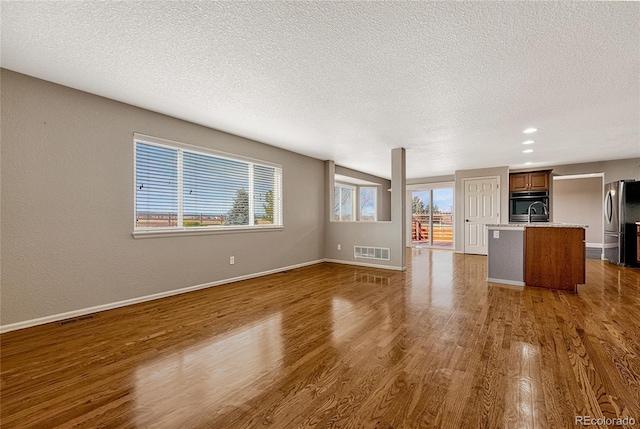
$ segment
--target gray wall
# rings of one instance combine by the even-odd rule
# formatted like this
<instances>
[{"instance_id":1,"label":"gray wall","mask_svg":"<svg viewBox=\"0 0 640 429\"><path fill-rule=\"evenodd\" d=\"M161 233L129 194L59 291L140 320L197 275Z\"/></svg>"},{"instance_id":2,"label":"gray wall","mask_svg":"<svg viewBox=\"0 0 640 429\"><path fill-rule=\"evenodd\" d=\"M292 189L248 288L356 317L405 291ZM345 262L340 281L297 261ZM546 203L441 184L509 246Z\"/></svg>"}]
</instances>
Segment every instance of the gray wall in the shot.
<instances>
[{"instance_id":1,"label":"gray wall","mask_svg":"<svg viewBox=\"0 0 640 429\"><path fill-rule=\"evenodd\" d=\"M520 229L502 229L489 227L488 232L488 281L506 280L506 284L519 284L524 286L524 228ZM497 232L498 237L494 237Z\"/></svg>"},{"instance_id":2,"label":"gray wall","mask_svg":"<svg viewBox=\"0 0 640 429\"><path fill-rule=\"evenodd\" d=\"M441 176L436 176L419 178L409 179L406 180L407 185L413 185L430 184L448 182L454 182L455 178L455 175L445 175Z\"/></svg>"},{"instance_id":3,"label":"gray wall","mask_svg":"<svg viewBox=\"0 0 640 429\"><path fill-rule=\"evenodd\" d=\"M602 243L602 218L603 184L623 179L631 179L640 180L640 158L624 159L586 163L559 165L546 167L552 170L552 176L580 175L584 174L603 173L605 178L600 177L579 179L551 180L551 218L552 222L569 223L580 223L590 225L586 230L586 242L591 243ZM510 172L531 171L519 169Z\"/></svg>"},{"instance_id":4,"label":"gray wall","mask_svg":"<svg viewBox=\"0 0 640 429\"><path fill-rule=\"evenodd\" d=\"M2 296L0 324L4 325L42 317L323 259L325 228L324 162L287 151L6 70L1 70L2 140L1 178L2 190L1 221L1 268ZM133 132L146 134L282 164L283 170L284 230L134 240ZM228 265L231 254L235 256L235 265Z\"/></svg>"},{"instance_id":5,"label":"gray wall","mask_svg":"<svg viewBox=\"0 0 640 429\"><path fill-rule=\"evenodd\" d=\"M401 267L407 264L402 250L406 243L406 207L404 149L395 149L392 157L393 173L390 200L391 222L349 223L329 222L327 195L334 189L327 186L325 164L321 161L159 114L5 70L0 71L2 118L0 240L2 259L0 266L2 296L0 324L4 325L262 272L323 259L353 261L353 244L392 248L392 261L380 264ZM148 239L132 239L134 217L133 162L133 132L141 133L282 164L284 195L284 230ZM508 222L508 168L497 168L457 171L455 175L455 249L464 250L464 223L463 179L499 175L501 179L501 222ZM605 182L633 178L640 180L640 158L553 167L553 174L605 173ZM414 180L410 183L424 183L453 180L453 175ZM227 262L232 254L237 262L232 266ZM342 244L342 252L335 250L338 243Z\"/></svg>"},{"instance_id":6,"label":"gray wall","mask_svg":"<svg viewBox=\"0 0 640 429\"><path fill-rule=\"evenodd\" d=\"M554 207L553 218L553 222L564 223L568 223L585 224L589 226L586 230L586 239L587 243L603 244L603 182L602 177L594 177L592 178L586 178L559 180L554 180L553 195Z\"/></svg>"},{"instance_id":7,"label":"gray wall","mask_svg":"<svg viewBox=\"0 0 640 429\"><path fill-rule=\"evenodd\" d=\"M500 223L508 223L509 189L509 171L507 166L493 168L466 170L459 170L455 172L454 219L454 232L455 250L458 252L464 252L464 210L465 206L464 195L464 179L499 176L500 196Z\"/></svg>"},{"instance_id":8,"label":"gray wall","mask_svg":"<svg viewBox=\"0 0 640 429\"><path fill-rule=\"evenodd\" d=\"M335 165L335 174L346 176L379 184L381 186L377 186L377 221L391 221L391 192L387 191L391 188L391 181L383 178L347 168L341 166Z\"/></svg>"},{"instance_id":9,"label":"gray wall","mask_svg":"<svg viewBox=\"0 0 640 429\"><path fill-rule=\"evenodd\" d=\"M389 268L402 269L406 268L406 256L405 251L406 241L404 233L406 226L405 212L406 208L405 153L403 148L393 149L391 156L392 170L391 191L391 221L385 222L336 222L330 220L329 212L333 206L333 183L336 167L332 161L325 161L326 180L328 184L326 194L327 214L326 221L325 254L327 259L332 260L384 266ZM391 261L382 261L354 258L354 246L386 247L390 249ZM341 246L341 250L336 249L339 243Z\"/></svg>"},{"instance_id":10,"label":"gray wall","mask_svg":"<svg viewBox=\"0 0 640 429\"><path fill-rule=\"evenodd\" d=\"M640 180L640 157L624 159L597 162L551 166L538 169L552 169L552 175L571 175L597 173L604 173L604 183L625 179L631 179ZM521 170L513 170L510 172L531 171L533 169ZM640 154L640 145L636 142L631 144L635 144L638 148Z\"/></svg>"},{"instance_id":11,"label":"gray wall","mask_svg":"<svg viewBox=\"0 0 640 429\"><path fill-rule=\"evenodd\" d=\"M509 174L524 171L534 171L530 169L523 169L509 170L507 166L494 168L471 170L460 170L455 172L455 213L454 230L455 250L459 252L464 251L464 195L463 180L467 178L494 176L500 176L500 202L501 210L500 215L501 223L508 223L509 197ZM604 173L604 182L606 183L622 179L633 179L640 180L640 158L632 158L630 159L616 160L588 163L552 166L536 168L535 170L552 169L552 175L566 175L600 173ZM552 203L551 217L554 222L564 222L556 216L557 204L555 187L559 181L552 181L551 185ZM442 181L450 176L437 177L408 180L407 183L425 183ZM591 242L588 237L587 242Z\"/></svg>"}]
</instances>

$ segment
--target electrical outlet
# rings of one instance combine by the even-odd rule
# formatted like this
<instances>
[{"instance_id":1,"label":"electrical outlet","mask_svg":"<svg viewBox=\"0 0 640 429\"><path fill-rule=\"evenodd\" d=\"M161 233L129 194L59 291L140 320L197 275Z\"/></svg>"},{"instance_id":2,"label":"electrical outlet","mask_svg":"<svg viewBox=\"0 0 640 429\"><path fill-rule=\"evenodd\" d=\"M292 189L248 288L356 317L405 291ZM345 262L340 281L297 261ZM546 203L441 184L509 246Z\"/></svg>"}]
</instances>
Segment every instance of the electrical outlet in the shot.
<instances>
[{"instance_id":1,"label":"electrical outlet","mask_svg":"<svg viewBox=\"0 0 640 429\"><path fill-rule=\"evenodd\" d=\"M234 256L231 256L229 260L230 265L231 265L235 264L235 260Z\"/></svg>"},{"instance_id":2,"label":"electrical outlet","mask_svg":"<svg viewBox=\"0 0 640 429\"><path fill-rule=\"evenodd\" d=\"M341 250L341 244L338 244L337 246L337 250Z\"/></svg>"}]
</instances>

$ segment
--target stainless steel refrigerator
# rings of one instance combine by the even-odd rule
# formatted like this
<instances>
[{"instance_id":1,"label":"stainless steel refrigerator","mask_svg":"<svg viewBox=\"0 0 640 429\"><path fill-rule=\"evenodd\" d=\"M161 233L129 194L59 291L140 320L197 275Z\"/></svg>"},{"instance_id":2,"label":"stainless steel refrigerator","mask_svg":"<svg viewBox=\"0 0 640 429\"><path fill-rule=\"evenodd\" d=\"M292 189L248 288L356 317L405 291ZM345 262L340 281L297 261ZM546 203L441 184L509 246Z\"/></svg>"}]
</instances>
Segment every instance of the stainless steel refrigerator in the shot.
<instances>
[{"instance_id":1,"label":"stainless steel refrigerator","mask_svg":"<svg viewBox=\"0 0 640 429\"><path fill-rule=\"evenodd\" d=\"M635 223L640 221L640 182L625 180L606 184L604 192L605 196L604 205L604 254L606 259L613 263L621 265L637 265Z\"/></svg>"}]
</instances>

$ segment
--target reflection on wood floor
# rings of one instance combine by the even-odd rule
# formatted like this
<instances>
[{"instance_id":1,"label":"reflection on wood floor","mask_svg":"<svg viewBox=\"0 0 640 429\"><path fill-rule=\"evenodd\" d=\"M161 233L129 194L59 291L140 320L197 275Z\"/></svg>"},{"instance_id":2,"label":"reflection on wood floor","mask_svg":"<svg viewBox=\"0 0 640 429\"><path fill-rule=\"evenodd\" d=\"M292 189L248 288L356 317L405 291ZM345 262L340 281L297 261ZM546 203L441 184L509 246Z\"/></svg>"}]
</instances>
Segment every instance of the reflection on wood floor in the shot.
<instances>
[{"instance_id":1,"label":"reflection on wood floor","mask_svg":"<svg viewBox=\"0 0 640 429\"><path fill-rule=\"evenodd\" d=\"M640 422L640 271L593 260L587 260L587 284L579 287L579 294L486 283L486 257L417 249L409 250L409 268L406 273L333 264L322 264L96 314L90 319L61 326L55 323L2 335L1 395L2 428L106 427L147 428L314 428L520 428L575 427L575 416L631 417Z\"/></svg>"}]
</instances>

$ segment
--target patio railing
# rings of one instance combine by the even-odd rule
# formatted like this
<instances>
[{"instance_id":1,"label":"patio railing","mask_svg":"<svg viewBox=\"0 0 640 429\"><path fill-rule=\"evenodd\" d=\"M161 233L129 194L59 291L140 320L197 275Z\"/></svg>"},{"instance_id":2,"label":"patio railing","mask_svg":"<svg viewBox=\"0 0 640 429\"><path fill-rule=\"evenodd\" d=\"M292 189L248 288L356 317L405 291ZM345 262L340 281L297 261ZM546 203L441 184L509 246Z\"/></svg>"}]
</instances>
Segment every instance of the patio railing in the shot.
<instances>
[{"instance_id":1,"label":"patio railing","mask_svg":"<svg viewBox=\"0 0 640 429\"><path fill-rule=\"evenodd\" d=\"M444 244L453 243L453 217L452 213L433 213L433 240L434 244ZM430 240L429 220L431 215L428 213L424 213L420 214L412 214L412 242L428 243Z\"/></svg>"}]
</instances>

